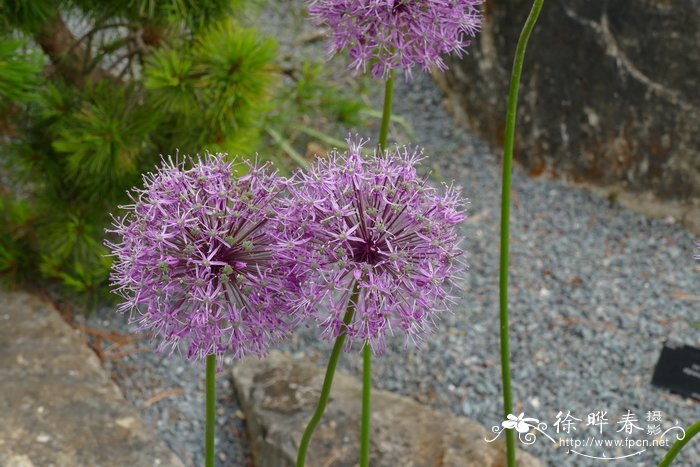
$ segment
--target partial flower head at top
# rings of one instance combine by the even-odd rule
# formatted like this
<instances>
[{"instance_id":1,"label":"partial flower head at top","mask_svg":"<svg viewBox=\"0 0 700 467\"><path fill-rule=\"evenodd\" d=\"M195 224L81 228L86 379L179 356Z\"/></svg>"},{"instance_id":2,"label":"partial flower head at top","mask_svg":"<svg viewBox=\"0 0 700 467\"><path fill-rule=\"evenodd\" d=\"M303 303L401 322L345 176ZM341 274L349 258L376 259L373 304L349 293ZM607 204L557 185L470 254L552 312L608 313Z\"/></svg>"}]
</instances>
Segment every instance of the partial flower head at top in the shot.
<instances>
[{"instance_id":1,"label":"partial flower head at top","mask_svg":"<svg viewBox=\"0 0 700 467\"><path fill-rule=\"evenodd\" d=\"M350 67L356 72L366 72L368 67L375 78L381 77L386 79L391 69L403 69L406 77L410 77L412 68L417 65L426 72L434 66L444 71L447 67L441 56L453 53L460 56L478 31L481 23L481 15L477 7L483 0L311 0L308 5L311 16L319 24L327 25L333 37L328 52L335 54L344 49L348 49L351 61Z\"/></svg>"},{"instance_id":2,"label":"partial flower head at top","mask_svg":"<svg viewBox=\"0 0 700 467\"><path fill-rule=\"evenodd\" d=\"M133 204L121 207L129 212L121 219L116 220L113 232L120 240L106 243L116 257L112 277L115 292L126 298L119 311L131 311L140 329L153 331L161 341L158 350L169 348L171 352L184 344L188 359L201 359L210 354L216 354L221 365L224 353L230 351L235 358L248 354L264 354L269 343L286 335L288 328L278 297L279 274L272 262L275 244L269 232L274 228L279 193L284 187L283 179L268 171L268 167L248 164L248 173L239 177L236 172L243 164L226 161L223 154L208 155L191 161L191 168L187 169L184 161L164 161L157 173L144 175L145 187L131 192Z\"/></svg>"},{"instance_id":3,"label":"partial flower head at top","mask_svg":"<svg viewBox=\"0 0 700 467\"><path fill-rule=\"evenodd\" d=\"M346 332L349 341L370 345L375 354L385 351L387 336L397 331L405 333L407 343L419 343L451 301L448 291L450 279L461 271L457 226L465 217L462 210L464 203L457 189L447 186L442 195L417 174L416 166L422 158L421 151L403 148L367 156L361 155L363 141L351 142L347 153L332 152L327 159L321 159L307 172L300 172L289 188L292 195L282 213L282 242L284 247L280 261L289 265L285 270L296 280L297 288L289 299L294 311L302 317L313 315L322 329L324 337L332 339ZM349 303L355 303L354 314L347 327L343 320Z\"/></svg>"}]
</instances>

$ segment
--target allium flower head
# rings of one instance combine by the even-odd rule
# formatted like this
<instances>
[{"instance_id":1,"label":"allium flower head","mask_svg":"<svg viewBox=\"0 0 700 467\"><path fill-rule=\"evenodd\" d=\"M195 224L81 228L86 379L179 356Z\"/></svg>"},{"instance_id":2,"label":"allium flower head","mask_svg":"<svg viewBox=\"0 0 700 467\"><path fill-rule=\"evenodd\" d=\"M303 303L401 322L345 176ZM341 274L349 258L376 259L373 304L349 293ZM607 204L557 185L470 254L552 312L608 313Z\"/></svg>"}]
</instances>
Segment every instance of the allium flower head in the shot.
<instances>
[{"instance_id":1,"label":"allium flower head","mask_svg":"<svg viewBox=\"0 0 700 467\"><path fill-rule=\"evenodd\" d=\"M133 204L121 207L129 212L122 219L116 220L114 230L120 241L107 243L116 258L112 278L116 291L127 300L119 307L121 311L131 311L141 330L151 330L162 339L158 349L170 348L171 352L184 344L188 359L200 359L214 352L221 363L225 352L231 351L236 358L248 353L263 354L270 341L285 336L288 326L283 318L278 297L280 282L272 261L275 245L270 233L274 227L279 193L283 188L283 180L263 166L249 164L249 172L243 176L234 175L239 164L227 162L222 154L207 156L191 161L192 167L187 169L184 162L164 161L157 173L144 176L145 187L131 192Z\"/></svg>"},{"instance_id":2,"label":"allium flower head","mask_svg":"<svg viewBox=\"0 0 700 467\"><path fill-rule=\"evenodd\" d=\"M442 195L417 174L416 167L423 153L403 148L367 156L361 154L363 142L350 143L349 152L341 154L335 151L326 159L321 159L307 172L300 172L290 187L292 196L283 212L283 238L285 250L281 250L281 260L290 265L288 271L296 280L298 289L291 298L295 312L303 316L314 316L323 331L323 336L330 339L347 332L349 342L357 341L370 345L375 353L384 352L386 337L396 331L403 331L408 342L419 343L423 335L432 328L438 315L446 310L451 298L448 292L450 278L460 272L457 226L465 217L462 211L464 203L456 189L447 186ZM343 320L349 300L356 304L352 321L346 326Z\"/></svg>"},{"instance_id":3,"label":"allium flower head","mask_svg":"<svg viewBox=\"0 0 700 467\"><path fill-rule=\"evenodd\" d=\"M369 65L373 76L387 78L391 69L404 69L407 79L411 74L411 70L416 64L427 72L433 65L444 71L447 67L441 55L454 53L460 56L480 28L481 16L477 6L483 0L311 0L308 5L311 16L317 23L328 25L334 38L329 46L329 53L334 54L344 49L349 49L352 70L366 72Z\"/></svg>"}]
</instances>

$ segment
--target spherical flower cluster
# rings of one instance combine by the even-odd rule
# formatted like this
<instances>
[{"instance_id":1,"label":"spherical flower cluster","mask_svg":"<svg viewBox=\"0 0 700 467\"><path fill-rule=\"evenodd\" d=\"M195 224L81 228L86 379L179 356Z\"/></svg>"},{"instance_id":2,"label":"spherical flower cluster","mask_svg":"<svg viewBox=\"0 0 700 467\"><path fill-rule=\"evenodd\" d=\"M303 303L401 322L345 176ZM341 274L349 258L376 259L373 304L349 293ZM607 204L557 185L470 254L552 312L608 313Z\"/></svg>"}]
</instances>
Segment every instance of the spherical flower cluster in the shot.
<instances>
[{"instance_id":1,"label":"spherical flower cluster","mask_svg":"<svg viewBox=\"0 0 700 467\"><path fill-rule=\"evenodd\" d=\"M327 25L332 32L333 38L328 50L332 55L344 49L349 49L351 68L356 72L366 72L369 65L373 76L387 78L391 69L404 69L407 78L411 76L411 69L416 65L426 71L435 66L443 71L447 67L441 56L452 53L460 56L469 44L469 39L475 36L481 24L481 16L477 6L482 0L310 0L309 5L310 14L317 23Z\"/></svg>"},{"instance_id":2,"label":"spherical flower cluster","mask_svg":"<svg viewBox=\"0 0 700 467\"><path fill-rule=\"evenodd\" d=\"M350 343L356 341L370 345L375 354L385 351L387 335L399 330L405 333L407 341L418 344L425 333L430 330L451 299L449 292L449 279L461 270L457 226L465 217L462 210L464 203L458 191L449 186L441 195L416 173L416 167L423 153L403 148L367 156L362 155L363 141L351 142L349 152L341 154L335 151L305 172L299 172L290 187L291 196L281 214L282 222L280 260L298 285L289 298L293 311L300 316L314 316L322 329L322 336L330 339L346 332ZM354 314L347 325L343 322L349 302L354 304Z\"/></svg>"},{"instance_id":3,"label":"spherical flower cluster","mask_svg":"<svg viewBox=\"0 0 700 467\"><path fill-rule=\"evenodd\" d=\"M243 164L225 161L224 155L209 155L190 162L192 167L187 169L184 162L164 161L157 173L144 176L145 187L131 192L133 204L121 207L129 212L121 219L115 221L114 232L119 240L107 243L116 258L113 268L112 280L117 292L126 299L119 310L131 311L141 330L152 330L161 340L159 351L169 347L171 352L184 344L188 359L199 359L215 353L221 365L224 353L231 351L236 358L246 354L263 354L270 341L283 337L289 330L279 298L280 272L272 263L276 243L270 234L275 228L279 192L283 190L285 182L265 167L248 164L248 174L240 176L235 173Z\"/></svg>"}]
</instances>

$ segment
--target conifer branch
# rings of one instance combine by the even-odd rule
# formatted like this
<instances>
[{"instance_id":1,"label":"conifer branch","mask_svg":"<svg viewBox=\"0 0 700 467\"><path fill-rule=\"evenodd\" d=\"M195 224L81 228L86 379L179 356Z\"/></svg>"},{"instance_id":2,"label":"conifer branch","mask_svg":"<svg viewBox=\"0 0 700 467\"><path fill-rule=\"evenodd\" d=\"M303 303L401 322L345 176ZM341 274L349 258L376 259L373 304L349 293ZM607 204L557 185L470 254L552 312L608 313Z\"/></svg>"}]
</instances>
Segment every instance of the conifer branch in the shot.
<instances>
[{"instance_id":1,"label":"conifer branch","mask_svg":"<svg viewBox=\"0 0 700 467\"><path fill-rule=\"evenodd\" d=\"M116 77L97 66L87 71L84 64L90 62L88 50L80 44L78 39L74 36L58 13L54 19L46 23L35 36L36 41L52 62L55 72L67 82L82 89L88 79L94 82L104 79L108 79L112 81L118 81Z\"/></svg>"}]
</instances>

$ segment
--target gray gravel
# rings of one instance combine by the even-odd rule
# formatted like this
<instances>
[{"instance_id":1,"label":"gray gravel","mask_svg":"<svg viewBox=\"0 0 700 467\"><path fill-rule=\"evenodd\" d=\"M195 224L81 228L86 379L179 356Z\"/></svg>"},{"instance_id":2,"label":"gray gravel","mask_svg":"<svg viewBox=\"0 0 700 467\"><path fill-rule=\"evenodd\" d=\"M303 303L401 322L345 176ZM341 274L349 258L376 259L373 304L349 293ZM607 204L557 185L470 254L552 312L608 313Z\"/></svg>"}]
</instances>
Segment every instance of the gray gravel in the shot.
<instances>
[{"instance_id":1,"label":"gray gravel","mask_svg":"<svg viewBox=\"0 0 700 467\"><path fill-rule=\"evenodd\" d=\"M585 420L587 413L606 409L611 426L606 427L605 438L622 439L615 424L628 409L635 413L643 427L647 411L662 411L665 426L677 420L685 427L700 418L700 404L651 387L649 381L664 340L700 346L698 266L692 259L694 235L672 221L647 218L584 190L558 181L534 179L515 169L511 235L511 311L512 367L516 411L552 424L560 409ZM455 179L471 200L470 217L463 228L470 269L458 282L462 291L459 303L421 350L404 349L400 337L373 366L373 381L377 387L398 392L446 411L466 415L489 427L501 423L498 291L500 173L498 152L456 126L441 107L441 95L428 77L417 72L412 83L397 82L394 111L408 120L416 133L413 142L424 147L436 180ZM138 406L159 390L182 387L185 394L160 400L143 412L185 462L201 464L203 369L176 358L162 358L145 351L111 364L112 372L130 400ZM239 408L225 377L218 382L221 414L218 446L227 459L221 465L245 465L249 460L243 421L235 415ZM284 347L298 357L324 364L332 344L319 340L315 329L311 326L300 329ZM526 449L553 465L598 465L602 462L576 457L542 438ZM283 12L261 15L271 31L300 35L284 23L300 16L286 13L288 2ZM655 465L666 449L652 448L622 465ZM90 323L110 329L125 329L123 319L111 313L102 313ZM700 465L700 444L694 442L676 465ZM357 352L343 356L340 367L354 374L360 374L361 358ZM299 53L318 54L318 44L312 43ZM396 130L391 136L405 143L407 136ZM606 456L621 455L622 451L608 450ZM360 130L374 137L374 128Z\"/></svg>"},{"instance_id":2,"label":"gray gravel","mask_svg":"<svg viewBox=\"0 0 700 467\"><path fill-rule=\"evenodd\" d=\"M111 372L112 378L121 389L128 401L140 410L147 423L157 430L166 443L180 458L186 466L204 466L204 422L205 368L203 363L190 363L177 353L171 356L156 354L152 350L155 346L147 335L131 333L126 316L116 313L110 308L104 308L86 322L89 327L133 337L135 342L119 346L118 340L102 339L100 345L104 353L104 366ZM245 422L228 373L224 372L217 377L217 423L215 443L218 466L252 466ZM88 332L91 342L95 345L94 332ZM230 368L232 362L229 358L225 365Z\"/></svg>"}]
</instances>

